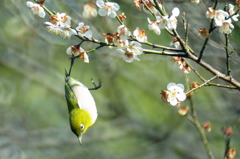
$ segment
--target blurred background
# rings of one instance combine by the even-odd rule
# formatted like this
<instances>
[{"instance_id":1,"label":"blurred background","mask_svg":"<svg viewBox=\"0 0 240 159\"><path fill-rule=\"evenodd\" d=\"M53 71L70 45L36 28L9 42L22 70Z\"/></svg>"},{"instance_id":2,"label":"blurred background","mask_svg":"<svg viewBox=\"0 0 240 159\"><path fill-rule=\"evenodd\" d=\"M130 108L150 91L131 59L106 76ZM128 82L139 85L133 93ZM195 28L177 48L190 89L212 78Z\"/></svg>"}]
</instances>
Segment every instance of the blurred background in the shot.
<instances>
[{"instance_id":1,"label":"blurred background","mask_svg":"<svg viewBox=\"0 0 240 159\"><path fill-rule=\"evenodd\" d=\"M34 16L23 0L1 0L0 5L0 119L0 159L89 159L93 158L106 159L154 159L158 158L165 159L207 159L203 144L198 133L193 125L184 117L179 115L176 108L162 102L160 94L161 90L165 90L168 83L172 82L185 84L185 75L173 61L171 57L151 55L140 55L140 62L127 63L117 56L114 49L104 48L89 54L90 61L89 65L77 59L72 72L72 77L79 80L87 86L92 87L91 81L92 77L97 82L100 78L103 84L102 88L92 92L96 102L99 116L94 126L89 129L83 137L83 145L79 145L78 138L71 132L68 120L67 106L64 95L64 70L69 67L70 62L66 50L69 46L80 43L77 38L65 39L52 34L48 33L44 22L48 21L48 16L44 19ZM225 146L225 140L222 129L232 125L234 131L231 146L236 148L237 152L240 152L238 118L239 120L240 106L239 91L210 87L204 87L196 92L193 101L201 123L210 121L212 125L212 131L207 136L211 147L216 158L223 158ZM90 1L84 0L80 1L48 0L44 3L49 9L58 12L65 12L73 18L72 26L76 26L80 22L90 25L94 37L102 41L104 40L103 33L114 33L119 24L115 19L97 16L89 18L83 17L83 6ZM197 36L198 30L204 27L208 28L210 21L204 17L206 9L203 4L197 4L186 2L165 2L169 14L174 7L179 7L182 12L186 12L189 21L190 45L198 53L204 41ZM116 0L122 8L118 13L124 12L127 17L125 24L132 32L137 26L141 29L146 29L149 41L168 46L172 39L166 32L162 31L161 35L157 36L147 29L147 16L153 20L150 14L138 11L133 1L125 0ZM222 36L216 30L204 55L204 59L221 71L225 72L225 53L223 47L224 41ZM234 23L235 28L231 37L231 48L236 48L238 53L234 54L231 59L232 68L234 77L239 80L239 58L240 32L239 23ZM192 63L206 78L212 77L205 70ZM190 82L196 81L201 82L193 73L189 73ZM87 50L96 46L86 42L82 47ZM181 32L181 17L179 17L179 32ZM208 2L206 6L211 6L213 2Z\"/></svg>"}]
</instances>

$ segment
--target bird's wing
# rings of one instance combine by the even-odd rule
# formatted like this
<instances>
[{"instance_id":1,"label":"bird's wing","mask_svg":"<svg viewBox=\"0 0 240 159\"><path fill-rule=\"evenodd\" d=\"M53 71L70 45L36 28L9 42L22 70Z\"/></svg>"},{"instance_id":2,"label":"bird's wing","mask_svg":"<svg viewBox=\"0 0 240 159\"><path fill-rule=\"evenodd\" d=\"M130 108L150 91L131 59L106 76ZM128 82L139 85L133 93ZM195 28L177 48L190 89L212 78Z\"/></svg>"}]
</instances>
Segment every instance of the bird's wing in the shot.
<instances>
[{"instance_id":1,"label":"bird's wing","mask_svg":"<svg viewBox=\"0 0 240 159\"><path fill-rule=\"evenodd\" d=\"M70 107L74 108L78 107L85 110L91 115L93 123L94 123L97 117L97 112L96 105L94 99L91 94L88 88L80 82L74 79L69 77L68 82L66 82L68 87L69 93L65 93L68 94L69 94L72 100L71 101L68 105L70 104ZM65 87L66 89L66 86Z\"/></svg>"}]
</instances>

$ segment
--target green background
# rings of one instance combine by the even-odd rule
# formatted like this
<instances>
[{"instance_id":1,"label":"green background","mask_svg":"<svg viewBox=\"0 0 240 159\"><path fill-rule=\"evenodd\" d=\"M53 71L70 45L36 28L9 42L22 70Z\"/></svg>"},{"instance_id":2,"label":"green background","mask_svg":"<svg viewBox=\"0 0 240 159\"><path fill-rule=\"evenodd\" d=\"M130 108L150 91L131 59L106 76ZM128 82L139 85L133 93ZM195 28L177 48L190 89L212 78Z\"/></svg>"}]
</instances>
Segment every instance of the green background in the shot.
<instances>
[{"instance_id":1,"label":"green background","mask_svg":"<svg viewBox=\"0 0 240 159\"><path fill-rule=\"evenodd\" d=\"M91 77L97 82L100 78L103 84L102 88L92 92L96 102L99 116L94 126L89 129L83 137L83 145L79 145L78 140L69 127L66 102L64 96L64 70L69 67L69 57L65 52L69 46L80 43L77 38L65 39L48 33L43 23L48 20L48 16L44 19L34 16L26 5L26 1L20 0L1 0L0 5L0 119L0 159L80 159L94 158L111 159L131 159L135 158L144 159L203 159L208 158L198 132L188 120L177 113L177 108L162 102L160 94L161 90L165 90L168 83L172 82L185 84L185 75L173 61L171 57L152 55L140 55L140 62L127 63L118 57L115 49L104 48L89 54L90 64L77 60L74 66L72 76L79 80L87 86L92 88ZM239 91L210 87L204 87L195 93L193 99L201 124L209 120L212 125L212 132L207 133L210 145L216 158L223 158L225 146L223 128L231 126L235 129L231 144L239 153L239 129L236 124L239 117ZM119 24L115 19L100 17L85 19L81 16L83 6L87 1L81 1L47 0L45 4L49 9L58 12L65 12L73 18L72 26L75 27L81 21L90 26L93 32L93 37L103 41L103 33L114 33ZM124 12L127 16L125 24L132 32L137 26L141 29L146 29L149 41L168 46L172 39L166 32L162 31L161 35L157 36L147 29L147 16L153 20L150 14L138 11L135 7L133 1L123 0L118 2L122 8L118 13ZM204 41L197 37L197 31L203 27L208 27L208 21L205 17L204 6L190 3L169 3L165 5L169 13L175 5L180 8L181 12L186 11L189 22L190 45L198 53ZM225 54L223 48L223 36L216 30L204 55L204 60L208 61L221 71L225 72ZM239 79L239 54L235 53L231 59L234 78ZM235 26L232 37L232 48L239 46L239 21ZM212 77L206 71L193 63L206 79ZM85 42L82 47L87 50L96 46L91 43ZM194 74L190 73L188 80L201 82ZM181 32L181 17L179 17L179 32Z\"/></svg>"}]
</instances>

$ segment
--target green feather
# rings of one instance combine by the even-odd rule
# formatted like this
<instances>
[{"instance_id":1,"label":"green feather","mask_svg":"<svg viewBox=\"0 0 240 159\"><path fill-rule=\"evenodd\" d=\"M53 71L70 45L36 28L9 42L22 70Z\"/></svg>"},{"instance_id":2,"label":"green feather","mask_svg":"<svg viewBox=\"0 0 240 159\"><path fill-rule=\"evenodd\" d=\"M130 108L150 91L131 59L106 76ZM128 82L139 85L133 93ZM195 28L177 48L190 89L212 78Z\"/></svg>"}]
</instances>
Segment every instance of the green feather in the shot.
<instances>
[{"instance_id":1,"label":"green feather","mask_svg":"<svg viewBox=\"0 0 240 159\"><path fill-rule=\"evenodd\" d=\"M70 76L66 75L65 82L65 97L67 102L69 114L74 108L79 108L77 99L71 87L73 84L71 83L72 79Z\"/></svg>"}]
</instances>

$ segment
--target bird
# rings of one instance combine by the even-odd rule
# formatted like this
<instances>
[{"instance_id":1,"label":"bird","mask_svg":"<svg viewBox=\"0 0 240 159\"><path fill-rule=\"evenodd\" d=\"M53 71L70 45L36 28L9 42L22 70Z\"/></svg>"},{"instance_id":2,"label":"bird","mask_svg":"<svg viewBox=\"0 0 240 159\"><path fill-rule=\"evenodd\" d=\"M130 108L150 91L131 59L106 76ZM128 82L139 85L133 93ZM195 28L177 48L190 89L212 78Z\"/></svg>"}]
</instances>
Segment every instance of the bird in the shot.
<instances>
[{"instance_id":1,"label":"bird","mask_svg":"<svg viewBox=\"0 0 240 159\"><path fill-rule=\"evenodd\" d=\"M70 76L69 74L66 74L65 81L65 96L67 103L68 108L69 116L70 127L72 131L77 137L81 145L82 143L82 137L83 135L88 129L90 127L94 124L97 119L98 115L95 101L89 90L85 85L71 77ZM93 83L95 87L96 89L96 87L95 83Z\"/></svg>"}]
</instances>

